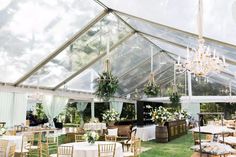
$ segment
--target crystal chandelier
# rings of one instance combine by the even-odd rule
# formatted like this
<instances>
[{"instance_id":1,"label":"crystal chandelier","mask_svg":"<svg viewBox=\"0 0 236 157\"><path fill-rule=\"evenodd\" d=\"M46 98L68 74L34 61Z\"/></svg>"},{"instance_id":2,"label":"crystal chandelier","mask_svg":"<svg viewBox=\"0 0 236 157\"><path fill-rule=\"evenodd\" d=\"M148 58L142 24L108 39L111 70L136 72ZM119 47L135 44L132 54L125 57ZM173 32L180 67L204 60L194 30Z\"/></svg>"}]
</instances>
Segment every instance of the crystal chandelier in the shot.
<instances>
[{"instance_id":1,"label":"crystal chandelier","mask_svg":"<svg viewBox=\"0 0 236 157\"><path fill-rule=\"evenodd\" d=\"M217 73L223 70L226 66L225 60L224 56L220 57L216 52L216 50L212 51L209 47L204 45L205 42L203 38L202 27L204 26L202 25L203 5L202 0L199 0L198 20L198 30L199 34L198 45L196 49L193 49L187 48L187 55L186 60L181 63L180 62L180 56L178 59L178 63L177 61L176 67L179 72L188 71L189 71L197 76L201 77L205 76L211 72L215 72Z\"/></svg>"}]
</instances>

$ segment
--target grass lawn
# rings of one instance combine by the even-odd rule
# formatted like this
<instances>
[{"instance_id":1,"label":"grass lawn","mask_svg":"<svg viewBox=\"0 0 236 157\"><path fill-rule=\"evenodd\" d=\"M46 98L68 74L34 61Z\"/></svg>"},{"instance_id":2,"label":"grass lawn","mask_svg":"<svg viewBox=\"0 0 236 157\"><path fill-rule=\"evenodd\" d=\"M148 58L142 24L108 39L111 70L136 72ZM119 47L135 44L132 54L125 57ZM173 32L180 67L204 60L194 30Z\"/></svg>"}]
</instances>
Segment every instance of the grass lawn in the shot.
<instances>
[{"instance_id":1,"label":"grass lawn","mask_svg":"<svg viewBox=\"0 0 236 157\"><path fill-rule=\"evenodd\" d=\"M167 143L156 143L155 141L143 142L142 143L142 147L150 147L151 149L141 154L141 157L192 157L190 156L194 153L193 152L191 149L190 151L190 147L193 146L193 142L191 133L188 134L171 141Z\"/></svg>"}]
</instances>

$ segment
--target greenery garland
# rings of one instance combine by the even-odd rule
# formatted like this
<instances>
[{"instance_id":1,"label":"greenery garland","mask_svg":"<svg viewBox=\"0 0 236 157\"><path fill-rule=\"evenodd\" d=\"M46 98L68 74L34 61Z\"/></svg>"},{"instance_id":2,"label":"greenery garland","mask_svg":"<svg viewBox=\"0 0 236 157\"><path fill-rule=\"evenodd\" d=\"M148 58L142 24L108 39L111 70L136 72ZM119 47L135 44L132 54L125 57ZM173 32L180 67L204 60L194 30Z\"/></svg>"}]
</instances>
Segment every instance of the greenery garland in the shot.
<instances>
[{"instance_id":1,"label":"greenery garland","mask_svg":"<svg viewBox=\"0 0 236 157\"><path fill-rule=\"evenodd\" d=\"M117 77L113 75L112 75L111 71L105 71L101 74L99 74L99 78L97 79L96 80L96 89L95 94L97 97L102 99L106 101L109 101L110 98L113 97L119 86L118 85L119 82Z\"/></svg>"}]
</instances>

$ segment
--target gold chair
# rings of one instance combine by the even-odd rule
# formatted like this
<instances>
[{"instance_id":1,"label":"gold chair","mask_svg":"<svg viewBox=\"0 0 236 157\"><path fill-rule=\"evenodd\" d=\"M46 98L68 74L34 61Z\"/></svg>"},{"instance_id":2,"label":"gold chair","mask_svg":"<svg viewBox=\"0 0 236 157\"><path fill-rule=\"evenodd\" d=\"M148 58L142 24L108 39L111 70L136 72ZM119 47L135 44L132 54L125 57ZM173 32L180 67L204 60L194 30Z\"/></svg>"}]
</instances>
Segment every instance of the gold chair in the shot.
<instances>
[{"instance_id":1,"label":"gold chair","mask_svg":"<svg viewBox=\"0 0 236 157\"><path fill-rule=\"evenodd\" d=\"M75 142L84 142L85 140L83 137L83 135L75 135Z\"/></svg>"},{"instance_id":2,"label":"gold chair","mask_svg":"<svg viewBox=\"0 0 236 157\"><path fill-rule=\"evenodd\" d=\"M51 154L50 157L73 157L73 146L59 146L57 152L57 154Z\"/></svg>"},{"instance_id":3,"label":"gold chair","mask_svg":"<svg viewBox=\"0 0 236 157\"><path fill-rule=\"evenodd\" d=\"M16 144L14 144L10 146L9 150L8 157L14 157L15 155Z\"/></svg>"},{"instance_id":4,"label":"gold chair","mask_svg":"<svg viewBox=\"0 0 236 157\"><path fill-rule=\"evenodd\" d=\"M48 144L48 148L50 152L55 153L57 152L58 148L58 137L55 137L51 136L50 138L50 135L47 135L46 142Z\"/></svg>"},{"instance_id":5,"label":"gold chair","mask_svg":"<svg viewBox=\"0 0 236 157\"><path fill-rule=\"evenodd\" d=\"M6 155L8 145L9 141L7 140L0 140L0 156L4 156L5 157Z\"/></svg>"},{"instance_id":6,"label":"gold chair","mask_svg":"<svg viewBox=\"0 0 236 157\"><path fill-rule=\"evenodd\" d=\"M194 132L192 132L193 140L194 140L194 144L196 145L200 143L199 136L199 134ZM205 139L201 139L201 142L210 142L214 139L213 138L211 134L206 134L205 138L206 137Z\"/></svg>"},{"instance_id":7,"label":"gold chair","mask_svg":"<svg viewBox=\"0 0 236 157\"><path fill-rule=\"evenodd\" d=\"M117 136L113 135L105 135L105 141L109 141L116 142L117 140Z\"/></svg>"},{"instance_id":8,"label":"gold chair","mask_svg":"<svg viewBox=\"0 0 236 157\"><path fill-rule=\"evenodd\" d=\"M20 147L20 149L16 149L15 152L16 155L22 157L28 155L29 155L29 151L31 147L32 142L31 142L33 137L31 136L33 136L32 133L26 133L28 134L24 134L22 137L21 149Z\"/></svg>"},{"instance_id":9,"label":"gold chair","mask_svg":"<svg viewBox=\"0 0 236 157\"><path fill-rule=\"evenodd\" d=\"M41 143L41 157L49 157L49 150L48 143Z\"/></svg>"},{"instance_id":10,"label":"gold chair","mask_svg":"<svg viewBox=\"0 0 236 157\"><path fill-rule=\"evenodd\" d=\"M132 131L130 135L130 138L127 140L125 140L121 143L123 144L122 147L123 145L123 149L124 151L124 146L128 147L127 148L127 151L131 145L132 142L134 142L132 141L136 139L136 135L137 129L135 129L133 130Z\"/></svg>"},{"instance_id":11,"label":"gold chair","mask_svg":"<svg viewBox=\"0 0 236 157\"><path fill-rule=\"evenodd\" d=\"M8 130L6 133L6 135L13 136L17 135L16 134L16 130Z\"/></svg>"},{"instance_id":12,"label":"gold chair","mask_svg":"<svg viewBox=\"0 0 236 157\"><path fill-rule=\"evenodd\" d=\"M133 140L130 147L131 148L130 151L126 152L124 152L124 157L139 157L141 153L141 142L140 138L136 138L138 139Z\"/></svg>"},{"instance_id":13,"label":"gold chair","mask_svg":"<svg viewBox=\"0 0 236 157\"><path fill-rule=\"evenodd\" d=\"M116 144L115 143L113 144L98 144L98 157L114 157L115 156Z\"/></svg>"}]
</instances>

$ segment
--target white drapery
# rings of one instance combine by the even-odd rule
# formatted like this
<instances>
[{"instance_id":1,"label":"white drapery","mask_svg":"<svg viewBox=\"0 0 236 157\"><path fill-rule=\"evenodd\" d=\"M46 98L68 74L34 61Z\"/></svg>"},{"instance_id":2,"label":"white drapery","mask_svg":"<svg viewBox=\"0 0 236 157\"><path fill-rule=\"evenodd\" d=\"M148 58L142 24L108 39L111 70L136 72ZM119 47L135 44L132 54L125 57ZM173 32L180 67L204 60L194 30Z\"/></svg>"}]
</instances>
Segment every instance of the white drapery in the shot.
<instances>
[{"instance_id":1,"label":"white drapery","mask_svg":"<svg viewBox=\"0 0 236 157\"><path fill-rule=\"evenodd\" d=\"M58 96L47 95L43 96L42 104L43 108L43 109L45 113L48 118L49 122L49 124L51 127L55 127L54 126L53 118L54 118L60 114L66 106L68 102L68 98L66 97Z\"/></svg>"},{"instance_id":2,"label":"white drapery","mask_svg":"<svg viewBox=\"0 0 236 157\"><path fill-rule=\"evenodd\" d=\"M110 109L113 109L119 113L119 117L121 114L123 106L123 102L115 101L111 101L110 104Z\"/></svg>"},{"instance_id":3,"label":"white drapery","mask_svg":"<svg viewBox=\"0 0 236 157\"><path fill-rule=\"evenodd\" d=\"M0 92L0 121L2 122L6 122L6 126L9 127L11 127L15 125L19 125L23 123L25 124L26 120L27 101L27 95L25 94L9 92Z\"/></svg>"},{"instance_id":4,"label":"white drapery","mask_svg":"<svg viewBox=\"0 0 236 157\"><path fill-rule=\"evenodd\" d=\"M84 124L83 115L83 113L87 106L88 102L77 102L76 107L77 105L77 109L80 114L80 127L82 128Z\"/></svg>"}]
</instances>

